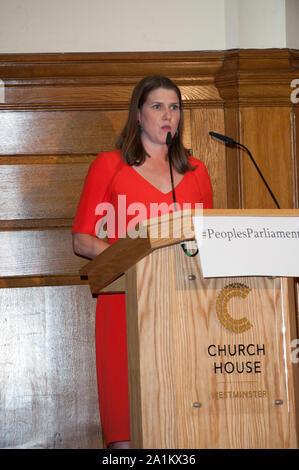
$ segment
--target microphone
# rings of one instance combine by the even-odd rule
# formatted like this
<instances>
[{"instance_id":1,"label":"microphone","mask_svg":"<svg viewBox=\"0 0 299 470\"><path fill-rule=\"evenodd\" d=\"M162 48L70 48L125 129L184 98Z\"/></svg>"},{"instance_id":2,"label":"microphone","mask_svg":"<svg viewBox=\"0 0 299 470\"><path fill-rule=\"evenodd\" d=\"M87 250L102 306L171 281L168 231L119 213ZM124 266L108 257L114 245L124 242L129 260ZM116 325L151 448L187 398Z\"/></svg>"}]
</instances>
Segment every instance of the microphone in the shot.
<instances>
[{"instance_id":1,"label":"microphone","mask_svg":"<svg viewBox=\"0 0 299 470\"><path fill-rule=\"evenodd\" d=\"M168 156L170 172L171 182L172 192L174 205L175 211L177 211L175 193L173 181L173 177L171 161L171 155L169 149L171 145L172 141L172 139L171 132L168 132L166 138L166 143L168 150Z\"/></svg>"},{"instance_id":2,"label":"microphone","mask_svg":"<svg viewBox=\"0 0 299 470\"><path fill-rule=\"evenodd\" d=\"M245 150L248 154L255 167L263 181L267 189L276 205L279 210L281 208L280 207L274 195L265 179L258 166L251 153L247 147L240 143L236 141L232 138L224 135L213 132L209 132L209 135L223 142L227 145L234 146L238 146Z\"/></svg>"},{"instance_id":3,"label":"microphone","mask_svg":"<svg viewBox=\"0 0 299 470\"><path fill-rule=\"evenodd\" d=\"M172 142L172 139L171 132L168 132L166 138L166 144L169 150L169 148Z\"/></svg>"},{"instance_id":4,"label":"microphone","mask_svg":"<svg viewBox=\"0 0 299 470\"><path fill-rule=\"evenodd\" d=\"M168 157L170 170L171 180L173 199L175 211L177 211L175 192L173 182L173 178L171 162L171 156L169 150L169 148L172 142L172 139L171 132L168 132L166 138L166 144L168 148ZM180 244L185 254L190 257L195 257L198 253L199 252L198 247L194 253L191 253L187 250L185 241L180 243Z\"/></svg>"},{"instance_id":5,"label":"microphone","mask_svg":"<svg viewBox=\"0 0 299 470\"><path fill-rule=\"evenodd\" d=\"M210 135L223 142L226 144L230 145L234 145L236 142L231 138L218 133L213 132L209 132Z\"/></svg>"}]
</instances>

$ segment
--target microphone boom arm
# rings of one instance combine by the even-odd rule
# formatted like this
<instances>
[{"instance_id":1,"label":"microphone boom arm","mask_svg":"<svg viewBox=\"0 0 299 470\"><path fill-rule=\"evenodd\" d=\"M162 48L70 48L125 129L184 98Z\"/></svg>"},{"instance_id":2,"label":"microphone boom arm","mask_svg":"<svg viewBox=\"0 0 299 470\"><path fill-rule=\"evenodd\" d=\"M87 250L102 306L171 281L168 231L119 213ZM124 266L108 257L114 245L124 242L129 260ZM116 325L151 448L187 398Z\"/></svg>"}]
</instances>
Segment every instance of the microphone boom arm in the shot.
<instances>
[{"instance_id":1,"label":"microphone boom arm","mask_svg":"<svg viewBox=\"0 0 299 470\"><path fill-rule=\"evenodd\" d=\"M280 209L280 207L273 193L265 179L258 166L251 153L247 147L235 141L234 144L244 149L248 154L255 167L263 181L269 192L278 209Z\"/></svg>"},{"instance_id":2,"label":"microphone boom arm","mask_svg":"<svg viewBox=\"0 0 299 470\"><path fill-rule=\"evenodd\" d=\"M236 145L245 150L248 154L255 167L263 181L272 198L276 205L279 210L281 208L280 207L274 195L264 177L260 170L251 153L247 147L240 143L236 141L232 138L218 133L213 132L209 132L210 135L215 138L223 142L227 145L232 146Z\"/></svg>"}]
</instances>

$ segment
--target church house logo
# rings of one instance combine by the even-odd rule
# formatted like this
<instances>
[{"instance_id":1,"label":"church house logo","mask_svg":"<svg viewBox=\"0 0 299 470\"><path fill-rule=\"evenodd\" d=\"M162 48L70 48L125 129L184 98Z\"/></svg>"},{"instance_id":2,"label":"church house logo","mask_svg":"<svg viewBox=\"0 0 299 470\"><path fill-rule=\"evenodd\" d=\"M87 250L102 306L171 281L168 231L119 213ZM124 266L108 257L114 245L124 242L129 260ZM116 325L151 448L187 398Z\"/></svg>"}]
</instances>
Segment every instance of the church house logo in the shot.
<instances>
[{"instance_id":1,"label":"church house logo","mask_svg":"<svg viewBox=\"0 0 299 470\"><path fill-rule=\"evenodd\" d=\"M216 301L216 314L220 322L224 328L231 332L236 333L242 333L250 329L252 325L246 317L243 317L239 319L234 318L229 314L228 309L228 305L230 301L233 297L240 297L244 299L247 297L251 290L249 287L244 284L235 282L228 285L223 288L218 295Z\"/></svg>"}]
</instances>

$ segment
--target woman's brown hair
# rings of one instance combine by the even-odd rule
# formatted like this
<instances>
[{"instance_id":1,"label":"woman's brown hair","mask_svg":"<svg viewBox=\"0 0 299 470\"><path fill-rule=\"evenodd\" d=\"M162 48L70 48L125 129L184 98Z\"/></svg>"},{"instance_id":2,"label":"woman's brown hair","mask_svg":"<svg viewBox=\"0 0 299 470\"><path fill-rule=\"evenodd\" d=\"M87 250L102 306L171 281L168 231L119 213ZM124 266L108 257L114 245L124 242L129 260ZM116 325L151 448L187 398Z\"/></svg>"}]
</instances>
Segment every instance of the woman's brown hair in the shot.
<instances>
[{"instance_id":1,"label":"woman's brown hair","mask_svg":"<svg viewBox=\"0 0 299 470\"><path fill-rule=\"evenodd\" d=\"M168 78L160 75L150 75L142 79L136 86L133 91L130 103L128 118L121 134L117 142L117 147L121 149L123 160L130 166L143 164L148 155L145 151L140 136L139 126L137 118L138 112L146 101L150 92L158 88L174 90L178 97L180 108L180 119L177 131L169 148L172 164L176 171L183 174L192 169L188 157L189 153L184 147L182 141L183 118L182 101L180 90L174 82Z\"/></svg>"}]
</instances>

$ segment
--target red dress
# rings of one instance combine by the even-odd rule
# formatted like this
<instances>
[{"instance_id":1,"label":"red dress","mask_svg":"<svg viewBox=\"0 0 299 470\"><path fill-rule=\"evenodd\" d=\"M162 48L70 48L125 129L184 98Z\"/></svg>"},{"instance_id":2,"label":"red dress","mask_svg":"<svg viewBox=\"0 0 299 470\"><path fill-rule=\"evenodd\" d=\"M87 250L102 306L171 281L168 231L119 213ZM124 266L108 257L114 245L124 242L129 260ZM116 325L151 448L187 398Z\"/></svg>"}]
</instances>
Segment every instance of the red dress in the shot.
<instances>
[{"instance_id":1,"label":"red dress","mask_svg":"<svg viewBox=\"0 0 299 470\"><path fill-rule=\"evenodd\" d=\"M72 233L85 233L97 236L101 224L105 219L109 243L112 243L128 231L140 221L157 215L152 213L153 203L159 203L163 213L172 211L171 206L173 202L172 191L165 194L157 189L123 161L121 157L121 151L116 151L101 153L90 166L79 203L73 226ZM107 445L112 442L130 440L127 354L126 333L125 294L112 294L110 295L99 295L97 304L95 333L96 337L96 356L99 402L102 427ZM188 208L195 208L195 203L203 203L203 208L212 208L212 193L210 180L206 168L200 160L190 157L190 163L196 169L186 173L175 189L176 201L179 209ZM189 207L183 207L183 203L190 203Z\"/></svg>"}]
</instances>

